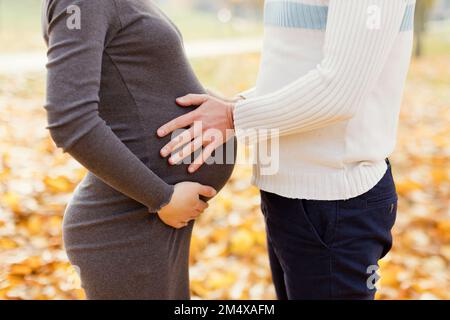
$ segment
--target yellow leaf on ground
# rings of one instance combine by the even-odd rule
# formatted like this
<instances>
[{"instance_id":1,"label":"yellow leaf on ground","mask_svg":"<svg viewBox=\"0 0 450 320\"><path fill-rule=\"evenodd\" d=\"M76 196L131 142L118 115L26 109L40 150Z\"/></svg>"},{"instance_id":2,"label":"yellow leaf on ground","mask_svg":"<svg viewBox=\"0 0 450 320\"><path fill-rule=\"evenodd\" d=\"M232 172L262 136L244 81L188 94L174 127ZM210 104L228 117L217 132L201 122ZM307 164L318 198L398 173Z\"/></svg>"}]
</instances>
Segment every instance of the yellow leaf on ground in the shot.
<instances>
[{"instance_id":1,"label":"yellow leaf on ground","mask_svg":"<svg viewBox=\"0 0 450 320\"><path fill-rule=\"evenodd\" d=\"M72 190L73 186L73 185L69 179L65 177L61 176L54 178L50 177L46 177L44 180L45 185L49 188L50 191L57 193L68 192Z\"/></svg>"}]
</instances>

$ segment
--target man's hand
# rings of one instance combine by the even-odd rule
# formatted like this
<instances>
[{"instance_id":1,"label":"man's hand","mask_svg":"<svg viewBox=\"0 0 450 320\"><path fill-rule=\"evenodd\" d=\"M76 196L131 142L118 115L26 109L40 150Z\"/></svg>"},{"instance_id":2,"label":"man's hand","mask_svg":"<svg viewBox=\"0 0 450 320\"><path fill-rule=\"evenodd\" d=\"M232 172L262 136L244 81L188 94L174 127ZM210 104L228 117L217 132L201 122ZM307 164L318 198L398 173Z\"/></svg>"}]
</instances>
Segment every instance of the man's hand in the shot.
<instances>
[{"instance_id":1,"label":"man's hand","mask_svg":"<svg viewBox=\"0 0 450 320\"><path fill-rule=\"evenodd\" d=\"M166 136L179 129L190 127L190 129L185 131L170 142L161 150L161 155L165 157L169 156L176 150L183 146L182 151L172 155L168 162L173 165L178 163L199 149L204 147L202 154L198 156L190 166L188 170L192 173L199 169L218 147L224 144L234 136L234 123L233 119L234 103L226 101L207 95L190 94L177 99L177 103L182 107L199 106L196 110L173 120L161 127L157 132L158 136L162 137Z\"/></svg>"},{"instance_id":2,"label":"man's hand","mask_svg":"<svg viewBox=\"0 0 450 320\"><path fill-rule=\"evenodd\" d=\"M170 202L159 211L158 214L161 220L166 224L174 228L179 229L187 226L190 221L198 218L201 213L208 207L208 204L200 199L200 196L210 198L216 195L216 190L211 187L192 182L183 182L176 185Z\"/></svg>"}]
</instances>

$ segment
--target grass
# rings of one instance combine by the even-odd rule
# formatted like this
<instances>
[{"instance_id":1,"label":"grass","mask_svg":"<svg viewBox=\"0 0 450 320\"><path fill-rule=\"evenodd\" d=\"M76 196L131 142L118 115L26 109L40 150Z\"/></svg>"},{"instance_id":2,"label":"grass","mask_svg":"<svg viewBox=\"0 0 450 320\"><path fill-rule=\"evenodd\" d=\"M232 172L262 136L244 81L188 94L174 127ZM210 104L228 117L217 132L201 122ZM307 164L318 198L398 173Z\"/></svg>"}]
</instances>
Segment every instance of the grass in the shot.
<instances>
[{"instance_id":1,"label":"grass","mask_svg":"<svg viewBox=\"0 0 450 320\"><path fill-rule=\"evenodd\" d=\"M428 33L424 40L424 55L444 55L450 53L450 22L442 25L438 28L430 28Z\"/></svg>"},{"instance_id":2,"label":"grass","mask_svg":"<svg viewBox=\"0 0 450 320\"><path fill-rule=\"evenodd\" d=\"M175 22L182 32L186 41L200 40L202 39L239 37L252 36L258 36L262 34L263 25L257 21L238 19L238 18L229 23L221 23L214 14L200 11L187 12L173 7L166 7L163 8L169 17Z\"/></svg>"},{"instance_id":3,"label":"grass","mask_svg":"<svg viewBox=\"0 0 450 320\"><path fill-rule=\"evenodd\" d=\"M193 59L192 64L195 72L198 76L201 82L206 85L208 89L230 96L248 89L255 84L260 60L260 55L255 53L256 54L251 54L231 56L227 56L218 58L198 59Z\"/></svg>"},{"instance_id":4,"label":"grass","mask_svg":"<svg viewBox=\"0 0 450 320\"><path fill-rule=\"evenodd\" d=\"M0 53L24 52L45 50L44 44L42 39L41 24L41 0L0 0L0 44ZM215 39L250 36L258 36L262 34L262 23L257 21L236 19L229 23L221 23L214 14L200 11L188 11L175 7L162 7L167 14L178 26L182 32L186 42L207 39ZM424 56L441 55L450 53L450 22L445 25L442 25L438 28L432 28L424 41Z\"/></svg>"},{"instance_id":5,"label":"grass","mask_svg":"<svg viewBox=\"0 0 450 320\"><path fill-rule=\"evenodd\" d=\"M0 0L0 43L4 44L0 48L0 52L8 52L21 51L38 50L44 48L42 37L40 20L41 2L40 0Z\"/></svg>"},{"instance_id":6,"label":"grass","mask_svg":"<svg viewBox=\"0 0 450 320\"><path fill-rule=\"evenodd\" d=\"M36 32L36 28L40 26L40 22L41 0L0 0L0 21L2 30L7 32L11 31Z\"/></svg>"},{"instance_id":7,"label":"grass","mask_svg":"<svg viewBox=\"0 0 450 320\"><path fill-rule=\"evenodd\" d=\"M0 47L0 53L8 53L22 51L35 51L44 50L41 28L41 0L0 0L0 43L5 44ZM262 24L256 21L236 19L229 23L221 23L214 14L206 12L196 11L188 11L174 7L162 7L167 14L178 26L182 32L186 41L193 41L210 38L218 39L223 38L249 36L256 36L262 34Z\"/></svg>"}]
</instances>

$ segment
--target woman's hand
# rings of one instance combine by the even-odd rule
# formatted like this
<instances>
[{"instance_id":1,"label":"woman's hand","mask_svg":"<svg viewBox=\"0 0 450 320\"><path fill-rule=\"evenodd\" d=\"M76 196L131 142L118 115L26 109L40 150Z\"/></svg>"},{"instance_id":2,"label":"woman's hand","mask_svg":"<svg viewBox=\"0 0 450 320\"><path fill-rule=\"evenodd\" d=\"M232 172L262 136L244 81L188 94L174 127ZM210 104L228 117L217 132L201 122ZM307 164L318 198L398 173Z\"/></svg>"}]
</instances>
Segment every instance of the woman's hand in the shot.
<instances>
[{"instance_id":1,"label":"woman's hand","mask_svg":"<svg viewBox=\"0 0 450 320\"><path fill-rule=\"evenodd\" d=\"M170 202L159 211L158 214L161 220L166 224L174 228L179 229L187 226L190 221L196 219L208 206L208 204L200 199L200 196L210 198L216 195L216 190L211 187L192 182L183 182L176 185Z\"/></svg>"}]
</instances>

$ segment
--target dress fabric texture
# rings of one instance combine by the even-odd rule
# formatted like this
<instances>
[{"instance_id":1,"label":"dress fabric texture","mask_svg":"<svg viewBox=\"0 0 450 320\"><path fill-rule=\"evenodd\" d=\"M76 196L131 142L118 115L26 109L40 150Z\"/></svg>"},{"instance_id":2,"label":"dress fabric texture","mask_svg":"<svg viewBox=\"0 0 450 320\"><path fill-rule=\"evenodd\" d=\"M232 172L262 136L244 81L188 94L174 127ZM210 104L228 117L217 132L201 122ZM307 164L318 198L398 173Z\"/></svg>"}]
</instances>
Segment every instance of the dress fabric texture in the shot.
<instances>
[{"instance_id":1,"label":"dress fabric texture","mask_svg":"<svg viewBox=\"0 0 450 320\"><path fill-rule=\"evenodd\" d=\"M189 93L205 93L204 89L195 76L186 58L180 33L174 24L150 0L45 0L43 6L43 32L48 48L47 102L46 107L50 132L56 144L87 168L89 173L77 188L65 212L63 234L65 247L72 264L78 268L88 299L189 299L188 255L193 222L179 231L167 226L154 213L170 201L174 184L183 181L198 182L220 190L231 175L233 167L229 160L234 158L235 144L233 140L222 150L223 161L204 166L195 174L188 174L186 164L171 166L159 155L159 151L172 137L161 139L156 136L156 130L165 123L193 109L176 106L175 99Z\"/></svg>"}]
</instances>

